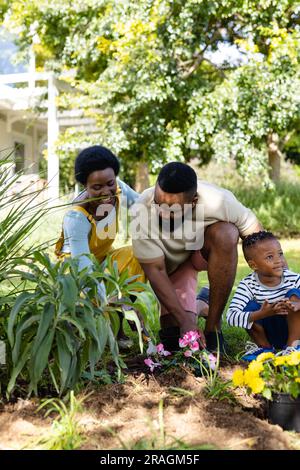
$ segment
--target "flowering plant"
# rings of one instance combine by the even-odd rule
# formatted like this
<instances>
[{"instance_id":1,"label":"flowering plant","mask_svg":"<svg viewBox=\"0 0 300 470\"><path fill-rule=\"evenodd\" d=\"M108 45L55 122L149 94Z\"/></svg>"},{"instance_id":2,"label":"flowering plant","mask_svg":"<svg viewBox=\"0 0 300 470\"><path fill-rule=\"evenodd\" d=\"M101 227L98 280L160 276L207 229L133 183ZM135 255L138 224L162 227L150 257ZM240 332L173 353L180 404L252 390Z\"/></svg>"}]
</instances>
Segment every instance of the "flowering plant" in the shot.
<instances>
[{"instance_id":1,"label":"flowering plant","mask_svg":"<svg viewBox=\"0 0 300 470\"><path fill-rule=\"evenodd\" d=\"M179 344L180 348L182 348L184 356L187 358L194 358L200 367L201 373L203 373L203 368L206 369L207 367L212 370L215 370L217 364L217 360L215 356L205 350L200 350L199 340L201 335L196 331L189 331L179 340Z\"/></svg>"},{"instance_id":2,"label":"flowering plant","mask_svg":"<svg viewBox=\"0 0 300 470\"><path fill-rule=\"evenodd\" d=\"M163 344L155 346L150 340L147 352L148 358L143 361L148 366L152 372L157 368L166 365L170 367L182 364L193 369L196 376L204 376L206 381L205 390L206 396L212 398L220 400L227 400L232 403L232 398L231 393L227 390L232 381L224 382L218 373L220 355L218 351L217 358L206 350L200 348L200 341L201 337L197 331L188 331L183 337L179 339L179 344L180 350L172 355L171 360L166 357L172 354L165 350Z\"/></svg>"},{"instance_id":3,"label":"flowering plant","mask_svg":"<svg viewBox=\"0 0 300 470\"><path fill-rule=\"evenodd\" d=\"M170 351L165 350L163 344L161 343L157 345L154 345L150 340L148 346L146 353L147 351L148 358L144 360L144 363L149 367L151 372L153 372L155 368L160 367L165 364L164 363L163 358L171 355ZM148 356L152 356L155 360L155 361L150 357Z\"/></svg>"},{"instance_id":4,"label":"flowering plant","mask_svg":"<svg viewBox=\"0 0 300 470\"><path fill-rule=\"evenodd\" d=\"M204 350L200 350L200 346L199 342L200 336L197 331L189 331L181 338L179 340L180 351L174 354L172 361L173 365L189 360L189 364L195 369L200 369L201 375L209 370L215 370L217 366L217 360L213 354L211 354ZM166 351L161 343L155 346L150 340L147 351L148 358L143 361L149 367L151 372L156 368L169 363L170 362L163 359L172 354L168 351ZM189 358L194 359L194 361L190 361Z\"/></svg>"},{"instance_id":5,"label":"flowering plant","mask_svg":"<svg viewBox=\"0 0 300 470\"><path fill-rule=\"evenodd\" d=\"M277 356L272 353L263 353L258 356L256 360L251 362L246 370L238 369L233 373L232 382L237 387L246 387L248 393L261 394L267 399L272 400L272 393L285 393L289 394L294 398L300 397L300 351L295 351L287 355Z\"/></svg>"}]
</instances>

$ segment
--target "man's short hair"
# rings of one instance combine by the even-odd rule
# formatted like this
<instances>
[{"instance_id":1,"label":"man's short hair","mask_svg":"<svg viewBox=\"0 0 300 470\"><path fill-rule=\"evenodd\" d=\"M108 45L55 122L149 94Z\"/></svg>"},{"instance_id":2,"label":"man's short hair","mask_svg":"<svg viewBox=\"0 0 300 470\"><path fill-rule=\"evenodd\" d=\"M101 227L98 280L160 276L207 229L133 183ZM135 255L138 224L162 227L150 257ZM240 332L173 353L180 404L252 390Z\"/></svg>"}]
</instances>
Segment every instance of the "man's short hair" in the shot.
<instances>
[{"instance_id":1,"label":"man's short hair","mask_svg":"<svg viewBox=\"0 0 300 470\"><path fill-rule=\"evenodd\" d=\"M258 231L260 232L255 232L247 236L243 239L242 246L243 252L246 260L248 261L250 258L249 253L250 255L250 250L257 245L257 244L266 240L276 239L275 235L271 232L267 231Z\"/></svg>"},{"instance_id":2,"label":"man's short hair","mask_svg":"<svg viewBox=\"0 0 300 470\"><path fill-rule=\"evenodd\" d=\"M174 194L181 193L186 193L188 197L192 197L196 194L197 190L197 176L195 171L191 167L186 164L179 162L172 162L165 165L161 170L158 176L157 182L160 188L165 192Z\"/></svg>"},{"instance_id":3,"label":"man's short hair","mask_svg":"<svg viewBox=\"0 0 300 470\"><path fill-rule=\"evenodd\" d=\"M108 168L112 168L116 176L118 175L120 168L120 164L118 159L110 150L105 147L99 145L95 145L87 148L81 151L78 155L75 161L75 179L81 184L85 185L90 174L95 171L104 170Z\"/></svg>"}]
</instances>

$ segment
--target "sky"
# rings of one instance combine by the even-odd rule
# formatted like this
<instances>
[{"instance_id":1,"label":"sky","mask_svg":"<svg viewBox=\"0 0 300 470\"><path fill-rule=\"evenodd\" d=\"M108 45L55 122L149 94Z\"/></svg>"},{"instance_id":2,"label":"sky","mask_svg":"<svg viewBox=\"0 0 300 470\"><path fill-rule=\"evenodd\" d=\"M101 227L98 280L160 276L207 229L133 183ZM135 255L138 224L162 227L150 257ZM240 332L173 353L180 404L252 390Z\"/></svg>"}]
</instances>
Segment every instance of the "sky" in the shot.
<instances>
[{"instance_id":1,"label":"sky","mask_svg":"<svg viewBox=\"0 0 300 470\"><path fill-rule=\"evenodd\" d=\"M16 73L21 72L27 72L27 65L23 63L15 64L15 57L18 50L17 46L14 44L12 35L8 33L0 27L0 74Z\"/></svg>"}]
</instances>

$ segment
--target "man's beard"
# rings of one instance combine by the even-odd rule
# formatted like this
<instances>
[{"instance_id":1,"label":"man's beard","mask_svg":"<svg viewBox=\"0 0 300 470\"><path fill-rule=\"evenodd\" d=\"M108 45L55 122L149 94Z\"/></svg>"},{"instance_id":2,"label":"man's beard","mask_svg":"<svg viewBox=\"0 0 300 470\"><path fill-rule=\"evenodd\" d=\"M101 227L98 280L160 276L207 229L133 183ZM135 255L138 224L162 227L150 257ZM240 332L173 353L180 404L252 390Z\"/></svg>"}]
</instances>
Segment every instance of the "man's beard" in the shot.
<instances>
[{"instance_id":1,"label":"man's beard","mask_svg":"<svg viewBox=\"0 0 300 470\"><path fill-rule=\"evenodd\" d=\"M168 218L162 218L159 214L159 226L160 230L164 232L168 232L172 233L184 223L184 213L181 217L173 218L172 217Z\"/></svg>"}]
</instances>

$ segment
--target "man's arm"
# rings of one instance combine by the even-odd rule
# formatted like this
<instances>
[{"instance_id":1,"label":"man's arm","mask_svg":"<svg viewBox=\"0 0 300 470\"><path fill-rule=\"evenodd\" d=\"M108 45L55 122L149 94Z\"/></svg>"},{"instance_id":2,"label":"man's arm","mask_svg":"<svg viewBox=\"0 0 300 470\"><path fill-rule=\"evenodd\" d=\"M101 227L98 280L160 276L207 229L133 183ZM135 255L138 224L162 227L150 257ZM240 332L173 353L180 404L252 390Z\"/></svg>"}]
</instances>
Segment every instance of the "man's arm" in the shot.
<instances>
[{"instance_id":1,"label":"man's arm","mask_svg":"<svg viewBox=\"0 0 300 470\"><path fill-rule=\"evenodd\" d=\"M150 262L152 263L140 263L153 289L159 300L170 314L174 317L180 328L182 334L188 331L197 329L196 316L193 314L185 311L181 306L179 300L167 273L164 259L163 258Z\"/></svg>"},{"instance_id":2,"label":"man's arm","mask_svg":"<svg viewBox=\"0 0 300 470\"><path fill-rule=\"evenodd\" d=\"M249 227L246 232L243 233L243 235L240 235L243 240L247 235L248 235L264 230L264 229L261 223L257 220L256 221L256 222Z\"/></svg>"}]
</instances>

